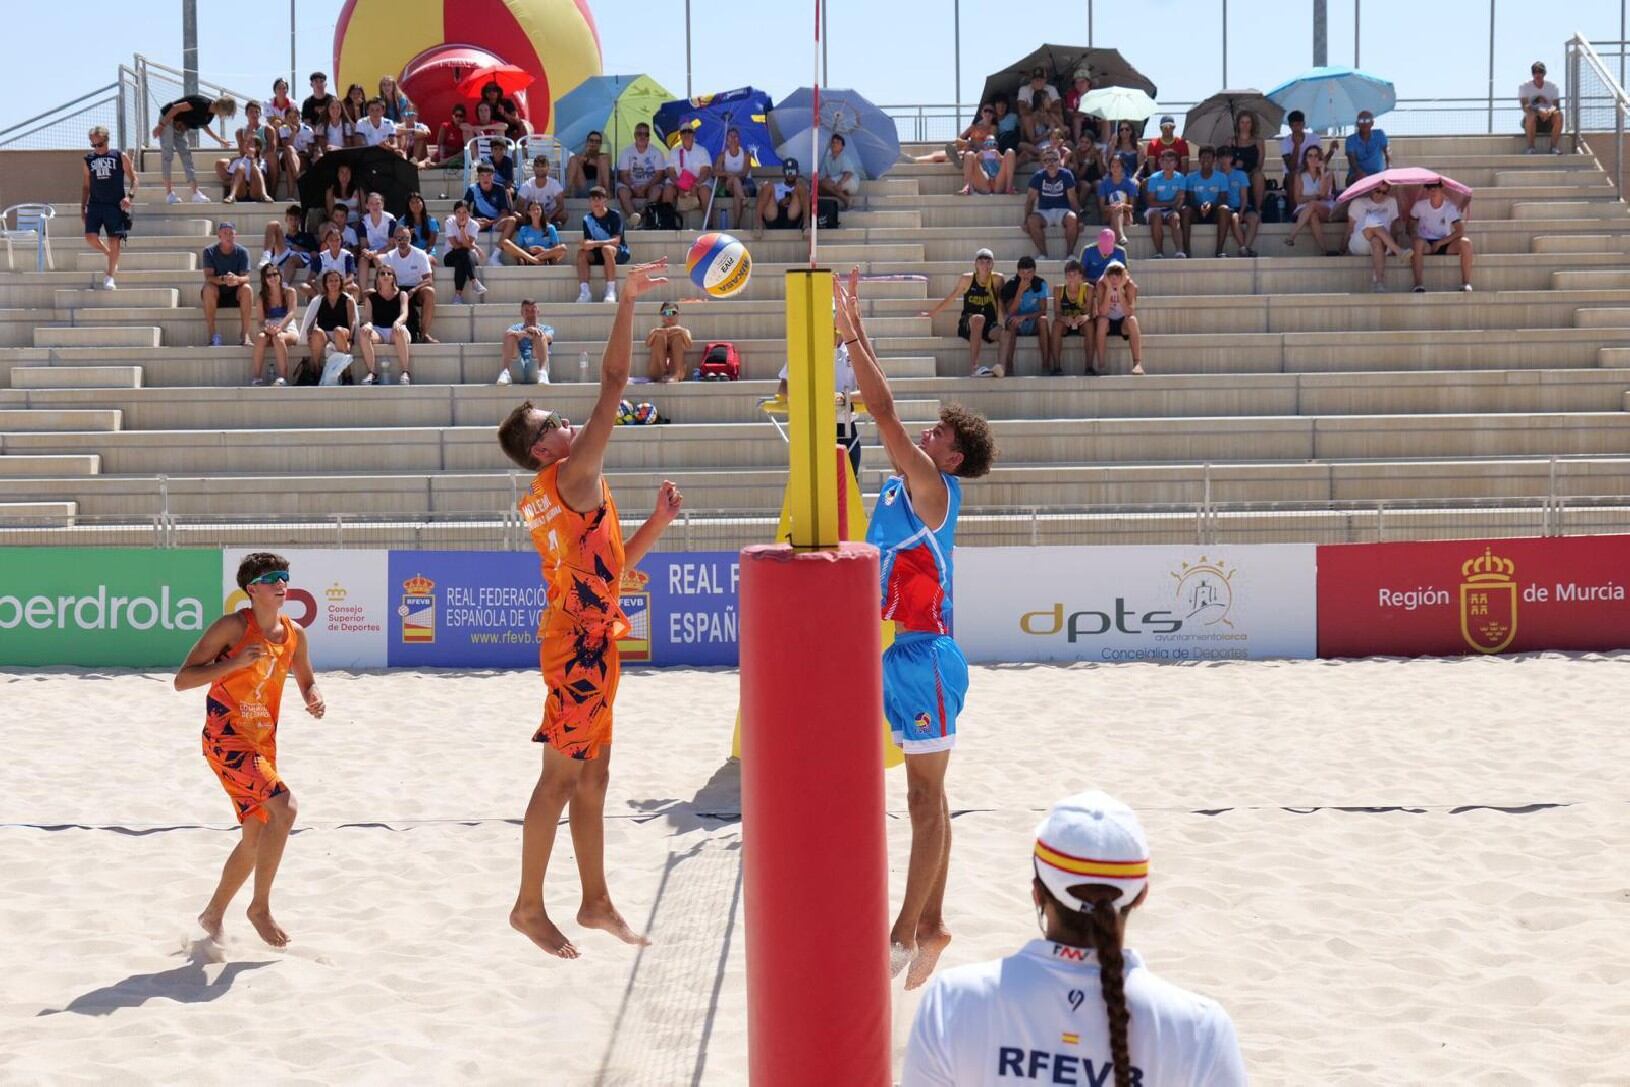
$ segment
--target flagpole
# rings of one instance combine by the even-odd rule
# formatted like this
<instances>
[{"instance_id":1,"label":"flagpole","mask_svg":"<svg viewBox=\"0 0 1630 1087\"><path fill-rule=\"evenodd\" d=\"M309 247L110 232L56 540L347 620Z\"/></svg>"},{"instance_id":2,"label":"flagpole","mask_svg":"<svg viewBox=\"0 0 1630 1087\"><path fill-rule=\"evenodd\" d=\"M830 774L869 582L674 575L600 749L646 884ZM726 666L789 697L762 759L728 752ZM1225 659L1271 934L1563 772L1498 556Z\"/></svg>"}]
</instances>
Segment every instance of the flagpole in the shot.
<instances>
[{"instance_id":1,"label":"flagpole","mask_svg":"<svg viewBox=\"0 0 1630 1087\"><path fill-rule=\"evenodd\" d=\"M809 164L809 206L804 209L810 227L809 234L809 265L813 270L817 263L818 198L820 119L820 101L822 41L821 10L823 0L814 0L815 17L814 21L813 110L811 143L812 149Z\"/></svg>"}]
</instances>

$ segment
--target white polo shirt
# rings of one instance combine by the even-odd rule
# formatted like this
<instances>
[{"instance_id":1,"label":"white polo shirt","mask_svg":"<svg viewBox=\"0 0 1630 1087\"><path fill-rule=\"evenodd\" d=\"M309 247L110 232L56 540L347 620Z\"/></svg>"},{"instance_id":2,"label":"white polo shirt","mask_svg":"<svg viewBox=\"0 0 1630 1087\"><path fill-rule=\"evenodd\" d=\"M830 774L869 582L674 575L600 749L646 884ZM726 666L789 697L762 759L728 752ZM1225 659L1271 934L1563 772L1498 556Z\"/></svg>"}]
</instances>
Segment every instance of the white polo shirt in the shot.
<instances>
[{"instance_id":1,"label":"white polo shirt","mask_svg":"<svg viewBox=\"0 0 1630 1087\"><path fill-rule=\"evenodd\" d=\"M396 276L399 288L409 290L417 286L432 275L430 259L425 251L416 247L410 246L408 254L402 255L396 247L392 246L381 259L382 263L392 269Z\"/></svg>"},{"instance_id":2,"label":"white polo shirt","mask_svg":"<svg viewBox=\"0 0 1630 1087\"><path fill-rule=\"evenodd\" d=\"M901 1087L1008 1087L1024 1083L1088 1087L1107 1087L1114 1083L1107 1021L1095 953L1037 938L1007 958L945 970L929 985L919 1006L905 1053ZM1128 1038L1135 1083L1143 1087L1242 1087L1248 1082L1234 1027L1226 1012L1213 1001L1177 987L1152 974L1133 950L1124 951L1126 1000L1130 1015Z\"/></svg>"}]
</instances>

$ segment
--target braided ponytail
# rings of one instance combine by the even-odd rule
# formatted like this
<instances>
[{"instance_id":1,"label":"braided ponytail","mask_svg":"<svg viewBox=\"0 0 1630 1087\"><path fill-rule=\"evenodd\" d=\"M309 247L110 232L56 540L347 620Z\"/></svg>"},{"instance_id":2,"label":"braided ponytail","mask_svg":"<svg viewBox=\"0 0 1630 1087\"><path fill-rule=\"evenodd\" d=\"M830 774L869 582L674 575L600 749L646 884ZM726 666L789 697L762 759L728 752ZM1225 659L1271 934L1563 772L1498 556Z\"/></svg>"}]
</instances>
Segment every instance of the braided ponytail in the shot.
<instances>
[{"instance_id":1,"label":"braided ponytail","mask_svg":"<svg viewBox=\"0 0 1630 1087\"><path fill-rule=\"evenodd\" d=\"M1130 1015L1125 996L1125 971L1116 911L1109 898L1099 897L1090 914L1090 927L1098 961L1102 993L1107 1011L1110 1045L1116 1087L1131 1087L1132 1079L1128 1037Z\"/></svg>"}]
</instances>

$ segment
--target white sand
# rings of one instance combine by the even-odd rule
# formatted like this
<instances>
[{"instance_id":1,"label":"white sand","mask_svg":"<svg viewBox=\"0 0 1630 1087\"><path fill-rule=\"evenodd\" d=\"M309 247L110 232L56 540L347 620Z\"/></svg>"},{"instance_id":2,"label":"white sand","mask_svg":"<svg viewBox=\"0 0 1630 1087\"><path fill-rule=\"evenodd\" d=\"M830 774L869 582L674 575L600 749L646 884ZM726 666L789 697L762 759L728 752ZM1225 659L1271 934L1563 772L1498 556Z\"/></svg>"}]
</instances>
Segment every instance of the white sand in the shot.
<instances>
[{"instance_id":1,"label":"white sand","mask_svg":"<svg viewBox=\"0 0 1630 1087\"><path fill-rule=\"evenodd\" d=\"M302 831L291 840L273 904L295 943L283 954L262 946L235 909L224 955L189 954L197 914L232 842L229 804L197 752L203 693L174 694L166 676L4 672L0 687L0 1082L366 1082L707 1085L744 1082L745 1035L738 822L704 817L739 803L727 755L737 677L721 672L629 674L624 681L607 835L613 887L625 915L659 942L643 955L591 933L575 964L545 958L507 928L523 809L540 755L527 740L539 703L538 680L527 673L324 675L329 719L286 718L279 761L300 802ZM950 781L955 833L947 965L1005 954L1035 932L1027 885L1030 833L1050 801L1087 785L1106 787L1140 810L1154 846L1156 882L1129 940L1167 978L1219 998L1234 1016L1257 1084L1625 1084L1630 1054L1630 656L1497 660L978 669ZM897 901L908 839L901 773L890 774L890 844ZM568 837L562 833L550 902L565 923L577 904ZM893 1030L899 1052L915 1002L902 994ZM1395 804L1422 810L1379 813L1331 809ZM1566 805L1517 813L1456 807Z\"/></svg>"}]
</instances>

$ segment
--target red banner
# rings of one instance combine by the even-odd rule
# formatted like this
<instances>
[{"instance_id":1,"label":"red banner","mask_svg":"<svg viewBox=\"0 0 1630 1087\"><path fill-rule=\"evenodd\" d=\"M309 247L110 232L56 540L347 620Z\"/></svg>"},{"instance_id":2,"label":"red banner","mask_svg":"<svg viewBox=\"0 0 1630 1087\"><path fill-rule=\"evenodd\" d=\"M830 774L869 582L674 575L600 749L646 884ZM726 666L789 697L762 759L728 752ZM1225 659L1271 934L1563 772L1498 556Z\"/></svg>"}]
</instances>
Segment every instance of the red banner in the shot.
<instances>
[{"instance_id":1,"label":"red banner","mask_svg":"<svg viewBox=\"0 0 1630 1087\"><path fill-rule=\"evenodd\" d=\"M1407 656L1511 653L1544 650L1603 650L1630 648L1630 535L1618 535L1320 546L1317 556L1318 653L1320 657Z\"/></svg>"}]
</instances>

